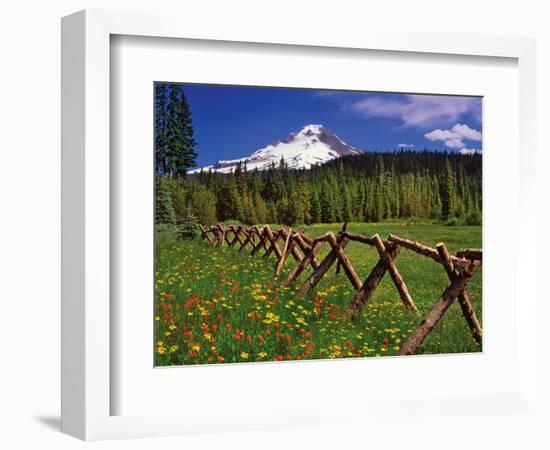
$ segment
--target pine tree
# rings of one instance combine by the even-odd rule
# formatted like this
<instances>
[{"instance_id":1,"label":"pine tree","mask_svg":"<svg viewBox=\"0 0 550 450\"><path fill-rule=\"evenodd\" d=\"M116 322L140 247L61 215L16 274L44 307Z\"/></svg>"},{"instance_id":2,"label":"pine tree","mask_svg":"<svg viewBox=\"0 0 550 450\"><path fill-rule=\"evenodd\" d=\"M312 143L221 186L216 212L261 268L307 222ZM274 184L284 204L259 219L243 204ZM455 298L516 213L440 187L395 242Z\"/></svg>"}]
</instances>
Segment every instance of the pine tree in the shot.
<instances>
[{"instance_id":1,"label":"pine tree","mask_svg":"<svg viewBox=\"0 0 550 450\"><path fill-rule=\"evenodd\" d=\"M164 176L156 176L155 203L155 222L158 224L167 224L176 225L176 217L172 198L170 185L168 179Z\"/></svg>"},{"instance_id":2,"label":"pine tree","mask_svg":"<svg viewBox=\"0 0 550 450\"><path fill-rule=\"evenodd\" d=\"M335 223L335 217L334 204L332 198L328 189L323 188L321 192L320 200L321 208L321 221L324 223Z\"/></svg>"},{"instance_id":3,"label":"pine tree","mask_svg":"<svg viewBox=\"0 0 550 450\"><path fill-rule=\"evenodd\" d=\"M268 211L265 202L261 196L259 192L256 192L254 196L254 200L253 204L257 220L257 223L262 224L266 223L268 219Z\"/></svg>"},{"instance_id":4,"label":"pine tree","mask_svg":"<svg viewBox=\"0 0 550 450\"><path fill-rule=\"evenodd\" d=\"M198 221L197 217L193 215L190 208L188 208L186 213L178 225L179 235L181 239L189 240L193 239L197 236L198 226Z\"/></svg>"},{"instance_id":5,"label":"pine tree","mask_svg":"<svg viewBox=\"0 0 550 450\"><path fill-rule=\"evenodd\" d=\"M442 202L442 207L441 211L443 220L447 221L454 212L455 204L455 181L451 164L449 160L450 159L446 159L445 164L442 190L441 194Z\"/></svg>"},{"instance_id":6,"label":"pine tree","mask_svg":"<svg viewBox=\"0 0 550 450\"><path fill-rule=\"evenodd\" d=\"M316 189L315 188L312 192L311 203L311 222L313 223L317 223L321 222L321 205L318 194Z\"/></svg>"},{"instance_id":7,"label":"pine tree","mask_svg":"<svg viewBox=\"0 0 550 450\"><path fill-rule=\"evenodd\" d=\"M177 84L172 84L170 87L168 109L167 151L167 174L171 176L175 175L180 177L185 178L188 169L196 164L195 160L197 155L194 149L196 144L190 109L182 87Z\"/></svg>"},{"instance_id":8,"label":"pine tree","mask_svg":"<svg viewBox=\"0 0 550 450\"><path fill-rule=\"evenodd\" d=\"M168 137L168 108L167 87L166 83L157 83L155 86L155 173L159 175L167 173L168 159L167 149Z\"/></svg>"}]
</instances>

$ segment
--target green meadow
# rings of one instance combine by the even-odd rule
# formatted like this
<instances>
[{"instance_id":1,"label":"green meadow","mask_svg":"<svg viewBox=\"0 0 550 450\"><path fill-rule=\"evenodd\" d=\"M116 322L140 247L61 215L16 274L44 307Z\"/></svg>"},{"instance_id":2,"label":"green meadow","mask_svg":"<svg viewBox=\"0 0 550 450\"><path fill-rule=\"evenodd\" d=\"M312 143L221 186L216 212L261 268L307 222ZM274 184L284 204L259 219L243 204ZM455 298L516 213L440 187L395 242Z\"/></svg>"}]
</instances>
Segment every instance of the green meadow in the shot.
<instances>
[{"instance_id":1,"label":"green meadow","mask_svg":"<svg viewBox=\"0 0 550 450\"><path fill-rule=\"evenodd\" d=\"M312 273L309 267L301 276L296 284L283 288L281 281L294 265L294 260L289 258L278 281L273 279L276 257L263 258L263 250L251 257L251 246L239 251L239 245L211 247L208 242L198 238L188 241L165 239L157 241L156 269L155 342L156 365L160 366L354 357L380 357L396 355L399 349L449 283L441 264L403 248L395 262L418 308L418 313L405 309L388 273L365 308L352 320L345 314L355 291L343 272L336 274L335 264L308 296L295 298L295 290ZM451 226L409 222L384 222L380 223L349 223L348 232L370 235L378 233L384 240L391 232L433 247L439 242L444 242L452 254L461 248L482 248L482 226ZM429 354L478 352L482 349L472 338L459 306L455 303L423 344L418 353ZM352 241L345 250L360 278L365 279L378 260L376 248ZM482 322L482 272L478 270L467 288L478 317ZM317 224L297 228L311 237L317 237L330 230L338 232L342 224ZM329 251L326 245L319 256L320 261Z\"/></svg>"}]
</instances>

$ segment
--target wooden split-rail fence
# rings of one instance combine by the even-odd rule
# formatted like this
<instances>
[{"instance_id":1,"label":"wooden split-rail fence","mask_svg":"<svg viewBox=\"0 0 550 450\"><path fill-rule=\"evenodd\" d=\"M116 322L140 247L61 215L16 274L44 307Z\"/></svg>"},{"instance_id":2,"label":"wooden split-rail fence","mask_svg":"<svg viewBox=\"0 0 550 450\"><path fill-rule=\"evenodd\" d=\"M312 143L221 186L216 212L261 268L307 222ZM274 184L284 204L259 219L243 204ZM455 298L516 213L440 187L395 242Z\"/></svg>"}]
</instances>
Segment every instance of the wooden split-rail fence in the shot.
<instances>
[{"instance_id":1,"label":"wooden split-rail fence","mask_svg":"<svg viewBox=\"0 0 550 450\"><path fill-rule=\"evenodd\" d=\"M406 355L415 354L428 335L437 325L454 301L458 300L462 313L474 339L478 344L482 344L482 329L467 291L468 284L482 263L482 249L463 249L451 255L444 243L438 243L435 249L417 242L392 234L385 241L377 234L371 236L348 233L346 223L338 233L328 232L316 238L309 237L305 233L288 228L272 229L268 226L223 225L219 224L209 226L199 225L203 238L213 246L221 246L225 244L232 247L238 244L240 252L248 248L253 256L263 249L265 257L276 255L275 274L276 279L280 276L285 262L291 257L297 262L282 282L286 287L295 281L309 266L313 270L307 279L296 292L295 296L302 296L311 291L335 263L337 274L342 269L356 291L349 307L349 316L353 317L366 305L387 272L396 288L405 307L410 310L418 311L395 262L402 247L434 260L442 266L449 280L448 285L414 331L400 348L397 355ZM358 242L374 247L380 258L366 279L362 281L345 252L345 248L351 242ZM318 257L320 250L327 245L331 251L320 261Z\"/></svg>"}]
</instances>

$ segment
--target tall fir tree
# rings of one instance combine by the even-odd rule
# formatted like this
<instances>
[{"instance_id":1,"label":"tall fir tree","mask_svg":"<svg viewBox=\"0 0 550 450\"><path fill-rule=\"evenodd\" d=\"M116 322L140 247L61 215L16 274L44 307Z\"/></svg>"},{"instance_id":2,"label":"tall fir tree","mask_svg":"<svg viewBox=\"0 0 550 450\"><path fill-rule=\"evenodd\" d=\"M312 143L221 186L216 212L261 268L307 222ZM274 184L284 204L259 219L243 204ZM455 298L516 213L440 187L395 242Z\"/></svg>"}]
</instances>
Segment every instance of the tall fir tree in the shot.
<instances>
[{"instance_id":1,"label":"tall fir tree","mask_svg":"<svg viewBox=\"0 0 550 450\"><path fill-rule=\"evenodd\" d=\"M194 148L196 144L190 109L181 84L170 84L168 88L168 100L166 110L166 118L165 145L160 148L160 154L158 160L162 161L162 174L172 177L177 176L184 179L188 169L196 164L196 153ZM162 129L156 129L157 134L162 135ZM163 90L160 84L158 89L162 94Z\"/></svg>"},{"instance_id":2,"label":"tall fir tree","mask_svg":"<svg viewBox=\"0 0 550 450\"><path fill-rule=\"evenodd\" d=\"M316 189L313 189L311 199L311 222L313 223L317 223L321 222L321 204L319 198L319 196Z\"/></svg>"},{"instance_id":3,"label":"tall fir tree","mask_svg":"<svg viewBox=\"0 0 550 450\"><path fill-rule=\"evenodd\" d=\"M455 183L455 179L450 161L447 158L445 161L444 174L442 182L442 189L441 193L442 203L442 219L446 221L454 214L455 202L455 194L456 188Z\"/></svg>"},{"instance_id":4,"label":"tall fir tree","mask_svg":"<svg viewBox=\"0 0 550 450\"><path fill-rule=\"evenodd\" d=\"M176 216L173 203L170 183L166 176L156 176L155 203L155 222L158 224L165 224L176 225Z\"/></svg>"},{"instance_id":5,"label":"tall fir tree","mask_svg":"<svg viewBox=\"0 0 550 450\"><path fill-rule=\"evenodd\" d=\"M168 88L166 83L157 83L155 86L155 155L156 173L157 175L166 174L168 169L168 150L167 146L168 142Z\"/></svg>"}]
</instances>

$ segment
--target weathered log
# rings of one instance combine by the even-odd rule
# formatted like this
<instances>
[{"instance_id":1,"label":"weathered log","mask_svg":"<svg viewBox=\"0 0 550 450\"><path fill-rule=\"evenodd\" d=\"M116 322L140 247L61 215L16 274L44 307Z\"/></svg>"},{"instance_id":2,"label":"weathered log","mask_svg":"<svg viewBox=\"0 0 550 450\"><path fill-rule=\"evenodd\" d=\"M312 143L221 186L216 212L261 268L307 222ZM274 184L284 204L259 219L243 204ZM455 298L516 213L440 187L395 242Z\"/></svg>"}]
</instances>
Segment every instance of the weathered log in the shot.
<instances>
[{"instance_id":1,"label":"weathered log","mask_svg":"<svg viewBox=\"0 0 550 450\"><path fill-rule=\"evenodd\" d=\"M290 229L287 231L285 230L286 237L282 252L282 254L279 258L275 268L275 277L278 277L286 260L289 255L289 245L291 237L291 231Z\"/></svg>"},{"instance_id":2,"label":"weathered log","mask_svg":"<svg viewBox=\"0 0 550 450\"><path fill-rule=\"evenodd\" d=\"M336 254L339 263L342 265L347 276L356 291L361 287L361 281L355 270L352 265L350 260L347 255L343 252L342 248L334 234L330 233L329 236L329 243Z\"/></svg>"},{"instance_id":3,"label":"weathered log","mask_svg":"<svg viewBox=\"0 0 550 450\"><path fill-rule=\"evenodd\" d=\"M256 244L255 245L251 252L251 256L255 255L262 247L266 238L265 235L260 235L258 243Z\"/></svg>"},{"instance_id":4,"label":"weathered log","mask_svg":"<svg viewBox=\"0 0 550 450\"><path fill-rule=\"evenodd\" d=\"M336 273L337 275L340 273L341 265L340 260L337 261ZM346 232L348 223L346 222L345 221L340 232L341 233L342 233Z\"/></svg>"},{"instance_id":5,"label":"weathered log","mask_svg":"<svg viewBox=\"0 0 550 450\"><path fill-rule=\"evenodd\" d=\"M458 294L458 301L462 311L462 313L469 327L473 337L476 342L481 345L482 343L482 329L477 317L469 296L465 289ZM438 243L436 246L438 252L443 262L443 265L450 281L453 282L457 279L458 275L455 270L448 251L444 243Z\"/></svg>"},{"instance_id":6,"label":"weathered log","mask_svg":"<svg viewBox=\"0 0 550 450\"><path fill-rule=\"evenodd\" d=\"M292 255L295 261L299 262L298 263L302 260L304 256L301 251L299 246L297 244L296 239L297 233L293 232L295 233L291 233L289 245L288 250L289 255Z\"/></svg>"},{"instance_id":7,"label":"weathered log","mask_svg":"<svg viewBox=\"0 0 550 450\"><path fill-rule=\"evenodd\" d=\"M228 235L227 237L227 241L229 246L233 246L237 241L238 235L235 229L235 226L231 224L228 231L231 231L233 234L233 239L230 240Z\"/></svg>"},{"instance_id":8,"label":"weathered log","mask_svg":"<svg viewBox=\"0 0 550 450\"><path fill-rule=\"evenodd\" d=\"M206 239L212 246L212 240L208 234L209 230L208 230L201 224L199 224L199 228L200 228L202 234L201 238L204 239Z\"/></svg>"},{"instance_id":9,"label":"weathered log","mask_svg":"<svg viewBox=\"0 0 550 450\"><path fill-rule=\"evenodd\" d=\"M477 260L481 261L482 259L482 250L480 249L461 249L456 253L457 257L462 258L473 260Z\"/></svg>"},{"instance_id":10,"label":"weathered log","mask_svg":"<svg viewBox=\"0 0 550 450\"><path fill-rule=\"evenodd\" d=\"M415 354L417 350L429 334L437 325L446 312L453 303L459 293L463 291L470 280L473 274L465 271L462 275L456 277L456 279L447 287L416 329L405 342L397 354L400 355L408 355Z\"/></svg>"},{"instance_id":11,"label":"weathered log","mask_svg":"<svg viewBox=\"0 0 550 450\"><path fill-rule=\"evenodd\" d=\"M311 265L317 254L320 250L324 244L324 242L318 242L307 252L301 262L295 266L287 276L283 283L284 286L287 286L298 278L298 277L305 269L309 264Z\"/></svg>"},{"instance_id":12,"label":"weathered log","mask_svg":"<svg viewBox=\"0 0 550 450\"><path fill-rule=\"evenodd\" d=\"M213 232L215 236L215 240L213 244L214 247L220 244L221 240L221 229L219 225L220 224L216 225L212 225L210 228L212 232Z\"/></svg>"},{"instance_id":13,"label":"weathered log","mask_svg":"<svg viewBox=\"0 0 550 450\"><path fill-rule=\"evenodd\" d=\"M265 256L269 256L273 250L278 258L281 258L282 254L281 250L278 246L276 241L279 237L279 233L278 232L276 238L268 225L267 224L264 228L265 234L266 234L268 239L271 244L271 246L267 251Z\"/></svg>"},{"instance_id":14,"label":"weathered log","mask_svg":"<svg viewBox=\"0 0 550 450\"><path fill-rule=\"evenodd\" d=\"M311 248L311 246L307 244L307 240L306 242L302 233L296 233L294 238L301 250L303 251L304 255L307 255ZM320 264L316 257L314 256L310 263L312 265L313 269L316 269L319 265Z\"/></svg>"},{"instance_id":15,"label":"weathered log","mask_svg":"<svg viewBox=\"0 0 550 450\"><path fill-rule=\"evenodd\" d=\"M428 257L441 264L442 262L437 250L422 244L416 241L413 241L396 235L390 234L388 240L408 249ZM451 255L451 259L453 262L453 264L458 264L464 267L470 264L471 260Z\"/></svg>"},{"instance_id":16,"label":"weathered log","mask_svg":"<svg viewBox=\"0 0 550 450\"><path fill-rule=\"evenodd\" d=\"M338 258L336 250L332 250L327 256L320 264L318 268L314 271L302 286L296 294L297 298L306 294L309 290L313 289L320 280L326 273ZM337 242L343 250L349 241L345 238L340 238L342 239L337 239ZM326 239L321 239L323 240L318 240L318 242L322 242ZM327 236L326 240L329 239Z\"/></svg>"},{"instance_id":17,"label":"weathered log","mask_svg":"<svg viewBox=\"0 0 550 450\"><path fill-rule=\"evenodd\" d=\"M342 233L342 235L351 241L355 241L363 243L370 245L374 245L374 243L372 237L367 236L363 235L353 234L346 232Z\"/></svg>"},{"instance_id":18,"label":"weathered log","mask_svg":"<svg viewBox=\"0 0 550 450\"><path fill-rule=\"evenodd\" d=\"M296 261L299 262L302 260L304 256L300 250L299 246L298 246L296 241L295 238L296 234L291 239L290 248L290 252Z\"/></svg>"},{"instance_id":19,"label":"weathered log","mask_svg":"<svg viewBox=\"0 0 550 450\"><path fill-rule=\"evenodd\" d=\"M373 241L381 259L386 265L391 278L399 294L401 299L406 307L415 311L419 311L416 306L400 273L393 259L389 254L384 244L377 233L373 237Z\"/></svg>"},{"instance_id":20,"label":"weathered log","mask_svg":"<svg viewBox=\"0 0 550 450\"><path fill-rule=\"evenodd\" d=\"M298 233L302 240L310 247L314 244L313 239L309 237L308 237L303 231Z\"/></svg>"},{"instance_id":21,"label":"weathered log","mask_svg":"<svg viewBox=\"0 0 550 450\"><path fill-rule=\"evenodd\" d=\"M218 226L221 231L221 238L220 245L223 246L225 239L225 235L226 231L224 226L218 224Z\"/></svg>"},{"instance_id":22,"label":"weathered log","mask_svg":"<svg viewBox=\"0 0 550 450\"><path fill-rule=\"evenodd\" d=\"M349 310L352 315L356 314L365 306L385 275L388 266L383 260L379 260L366 279L361 288L356 293L350 305ZM398 255L400 247L398 245L392 244L391 246L387 244L386 249L393 260Z\"/></svg>"},{"instance_id":23,"label":"weathered log","mask_svg":"<svg viewBox=\"0 0 550 450\"><path fill-rule=\"evenodd\" d=\"M237 240L241 245L243 244L243 240L241 236L241 232L244 232L243 227L239 226L240 227L233 227L236 238L236 242Z\"/></svg>"},{"instance_id":24,"label":"weathered log","mask_svg":"<svg viewBox=\"0 0 550 450\"><path fill-rule=\"evenodd\" d=\"M238 251L242 251L249 243L253 243L252 241L253 237L253 233L243 228L242 231L245 235L246 237L242 243L241 242L241 246Z\"/></svg>"}]
</instances>

